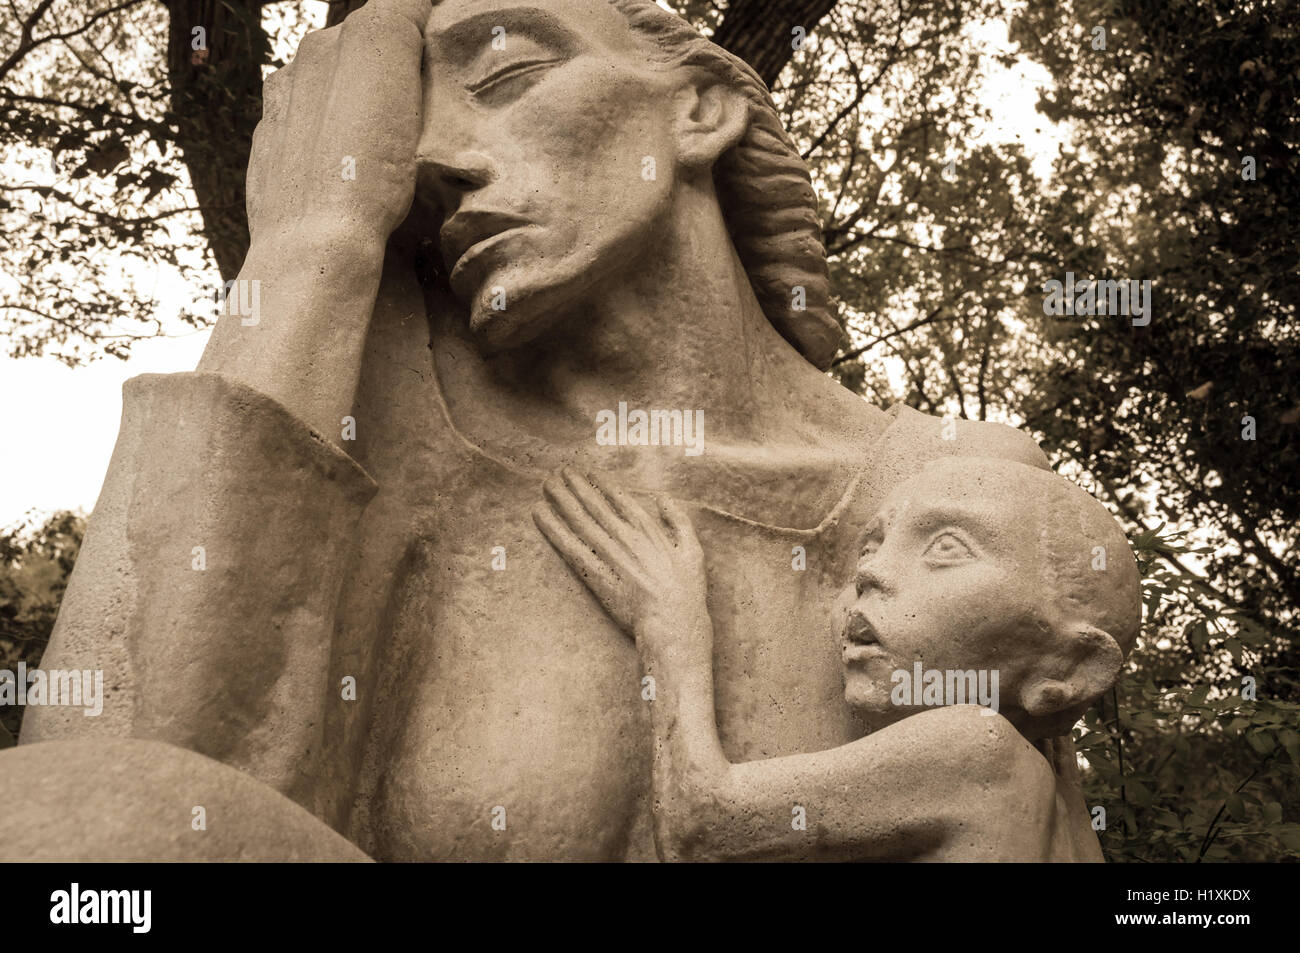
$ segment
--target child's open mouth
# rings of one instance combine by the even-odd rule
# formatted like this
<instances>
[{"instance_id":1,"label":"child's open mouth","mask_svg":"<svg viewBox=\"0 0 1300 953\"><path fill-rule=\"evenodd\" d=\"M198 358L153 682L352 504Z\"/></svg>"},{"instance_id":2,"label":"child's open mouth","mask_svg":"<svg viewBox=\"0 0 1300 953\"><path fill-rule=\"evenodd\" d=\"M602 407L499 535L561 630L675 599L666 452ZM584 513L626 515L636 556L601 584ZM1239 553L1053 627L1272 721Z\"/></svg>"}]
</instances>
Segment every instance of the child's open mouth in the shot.
<instances>
[{"instance_id":1,"label":"child's open mouth","mask_svg":"<svg viewBox=\"0 0 1300 953\"><path fill-rule=\"evenodd\" d=\"M856 663L864 663L870 660L889 657L887 651L877 643L847 643L844 647L842 653L842 660L845 665L852 665Z\"/></svg>"},{"instance_id":2,"label":"child's open mouth","mask_svg":"<svg viewBox=\"0 0 1300 953\"><path fill-rule=\"evenodd\" d=\"M844 630L844 636L846 643L851 646L879 645L879 640L874 627L865 617L855 610L850 612Z\"/></svg>"}]
</instances>

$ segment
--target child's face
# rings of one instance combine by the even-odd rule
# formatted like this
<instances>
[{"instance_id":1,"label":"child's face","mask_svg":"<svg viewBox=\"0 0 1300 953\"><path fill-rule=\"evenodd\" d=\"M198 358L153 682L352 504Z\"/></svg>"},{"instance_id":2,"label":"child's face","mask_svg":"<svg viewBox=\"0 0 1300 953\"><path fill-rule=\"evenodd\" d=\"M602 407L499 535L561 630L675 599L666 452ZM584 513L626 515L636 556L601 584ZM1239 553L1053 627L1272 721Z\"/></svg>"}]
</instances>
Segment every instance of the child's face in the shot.
<instances>
[{"instance_id":1,"label":"child's face","mask_svg":"<svg viewBox=\"0 0 1300 953\"><path fill-rule=\"evenodd\" d=\"M875 728L923 709L917 697L909 707L892 701L893 673L903 670L911 679L915 661L925 670L997 670L1001 709L1013 708L1021 678L1031 667L1036 648L1051 638L1045 610L1051 595L1040 590L1033 508L1024 504L1004 475L957 462L931 465L917 479L889 495L868 529L854 578L841 599L848 610L842 631L846 700Z\"/></svg>"}]
</instances>

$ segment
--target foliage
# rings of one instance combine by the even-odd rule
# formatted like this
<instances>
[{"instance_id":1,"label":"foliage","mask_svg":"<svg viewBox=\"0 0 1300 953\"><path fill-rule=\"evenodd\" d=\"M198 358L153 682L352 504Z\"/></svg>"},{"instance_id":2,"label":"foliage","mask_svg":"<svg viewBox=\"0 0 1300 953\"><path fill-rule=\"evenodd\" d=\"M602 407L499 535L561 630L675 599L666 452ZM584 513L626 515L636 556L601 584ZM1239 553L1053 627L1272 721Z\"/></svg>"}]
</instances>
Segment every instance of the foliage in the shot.
<instances>
[{"instance_id":1,"label":"foliage","mask_svg":"<svg viewBox=\"0 0 1300 953\"><path fill-rule=\"evenodd\" d=\"M15 671L18 662L36 667L49 640L62 596L79 550L85 526L84 516L70 511L61 511L36 524L30 518L0 531L0 670ZM0 709L0 748L12 743L21 725L23 708L6 706Z\"/></svg>"},{"instance_id":2,"label":"foliage","mask_svg":"<svg viewBox=\"0 0 1300 953\"><path fill-rule=\"evenodd\" d=\"M1123 823L1102 838L1112 857L1127 859L1268 859L1298 847L1296 755L1300 755L1295 606L1300 599L1300 560L1295 547L1300 509L1300 380L1296 376L1300 282L1297 88L1300 83L1300 12L1291 0L1242 5L1208 0L1047 3L1034 1L1017 18L1013 33L1056 81L1040 105L1050 118L1071 123L1075 137L1056 165L1034 283L1072 271L1081 277L1152 279L1154 312L1149 326L1135 327L1123 317L1101 316L1066 322L1027 312L1026 323L1044 342L1030 392L1016 408L1050 452L1135 529L1173 524L1189 531L1162 539L1141 531L1137 550L1149 557L1147 638L1123 685L1089 721L1088 752L1099 782L1119 786ZM1106 30L1106 50L1093 50L1090 38L1098 25ZM1257 701L1241 698L1245 678L1255 681Z\"/></svg>"},{"instance_id":3,"label":"foliage","mask_svg":"<svg viewBox=\"0 0 1300 953\"><path fill-rule=\"evenodd\" d=\"M73 367L103 354L125 359L133 342L161 334L176 319L198 328L214 319L219 281L210 264L232 279L247 247L242 180L253 128L260 115L261 72L281 64L270 56L271 44L302 34L307 25L292 6L222 0L15 0L0 9L0 324L13 356L53 355ZM174 311L162 313L159 274L175 272L191 291ZM201 50L194 49L193 24L205 24Z\"/></svg>"},{"instance_id":4,"label":"foliage","mask_svg":"<svg viewBox=\"0 0 1300 953\"><path fill-rule=\"evenodd\" d=\"M5 56L0 66L0 240L0 320L13 356L53 354L72 364L99 352L124 357L131 341L159 333L156 298L119 272L144 274L159 263L191 273L201 261L204 238L195 231L184 175L177 162L161 53L149 44L162 24L160 7L137 1L95 4L91 11L77 11L71 3L30 3L13 18L0 13L0 40ZM40 28L27 25L41 7ZM170 228L175 219L189 227Z\"/></svg>"},{"instance_id":5,"label":"foliage","mask_svg":"<svg viewBox=\"0 0 1300 953\"><path fill-rule=\"evenodd\" d=\"M1075 733L1077 747L1086 759L1085 796L1090 807L1105 809L1106 828L1098 833L1108 858L1117 861L1257 861L1300 856L1300 823L1282 819L1300 817L1300 705L1294 701L1296 683L1286 669L1261 661L1274 636L1241 613L1210 601L1200 581L1163 561L1166 556L1209 553L1209 547L1188 547L1182 532L1160 533L1162 527L1139 534L1132 542L1144 577L1145 636L1118 686L1089 713Z\"/></svg>"}]
</instances>

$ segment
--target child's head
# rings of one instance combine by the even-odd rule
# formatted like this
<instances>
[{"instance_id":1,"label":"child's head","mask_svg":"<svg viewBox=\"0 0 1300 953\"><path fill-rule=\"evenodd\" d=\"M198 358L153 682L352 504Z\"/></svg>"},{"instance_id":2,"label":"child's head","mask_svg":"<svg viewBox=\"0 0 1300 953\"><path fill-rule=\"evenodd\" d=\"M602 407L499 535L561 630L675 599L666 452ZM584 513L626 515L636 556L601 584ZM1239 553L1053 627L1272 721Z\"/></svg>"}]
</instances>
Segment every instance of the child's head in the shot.
<instances>
[{"instance_id":1,"label":"child's head","mask_svg":"<svg viewBox=\"0 0 1300 953\"><path fill-rule=\"evenodd\" d=\"M1065 733L1092 702L1111 686L1136 638L1142 612L1137 568L1125 536L1101 503L1054 473L1011 461L979 458L948 458L932 463L889 495L867 529L856 572L842 599L848 610L842 632L846 699L876 728L923 709L923 699L910 697L915 664L952 684L948 671L996 673L997 707L1030 740ZM899 691L903 678L896 672L907 672L908 691Z\"/></svg>"}]
</instances>

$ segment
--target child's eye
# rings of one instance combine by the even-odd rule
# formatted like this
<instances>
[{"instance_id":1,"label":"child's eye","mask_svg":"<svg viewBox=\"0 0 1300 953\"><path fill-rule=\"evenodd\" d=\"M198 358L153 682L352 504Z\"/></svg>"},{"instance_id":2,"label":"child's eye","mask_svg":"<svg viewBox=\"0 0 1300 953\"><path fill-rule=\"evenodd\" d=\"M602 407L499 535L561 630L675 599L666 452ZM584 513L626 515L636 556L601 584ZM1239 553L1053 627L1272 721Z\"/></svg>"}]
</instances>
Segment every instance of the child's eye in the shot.
<instances>
[{"instance_id":1,"label":"child's eye","mask_svg":"<svg viewBox=\"0 0 1300 953\"><path fill-rule=\"evenodd\" d=\"M947 563L956 562L973 559L976 555L972 547L956 534L950 531L946 531L941 533L933 539L924 552L923 557L931 561Z\"/></svg>"}]
</instances>

